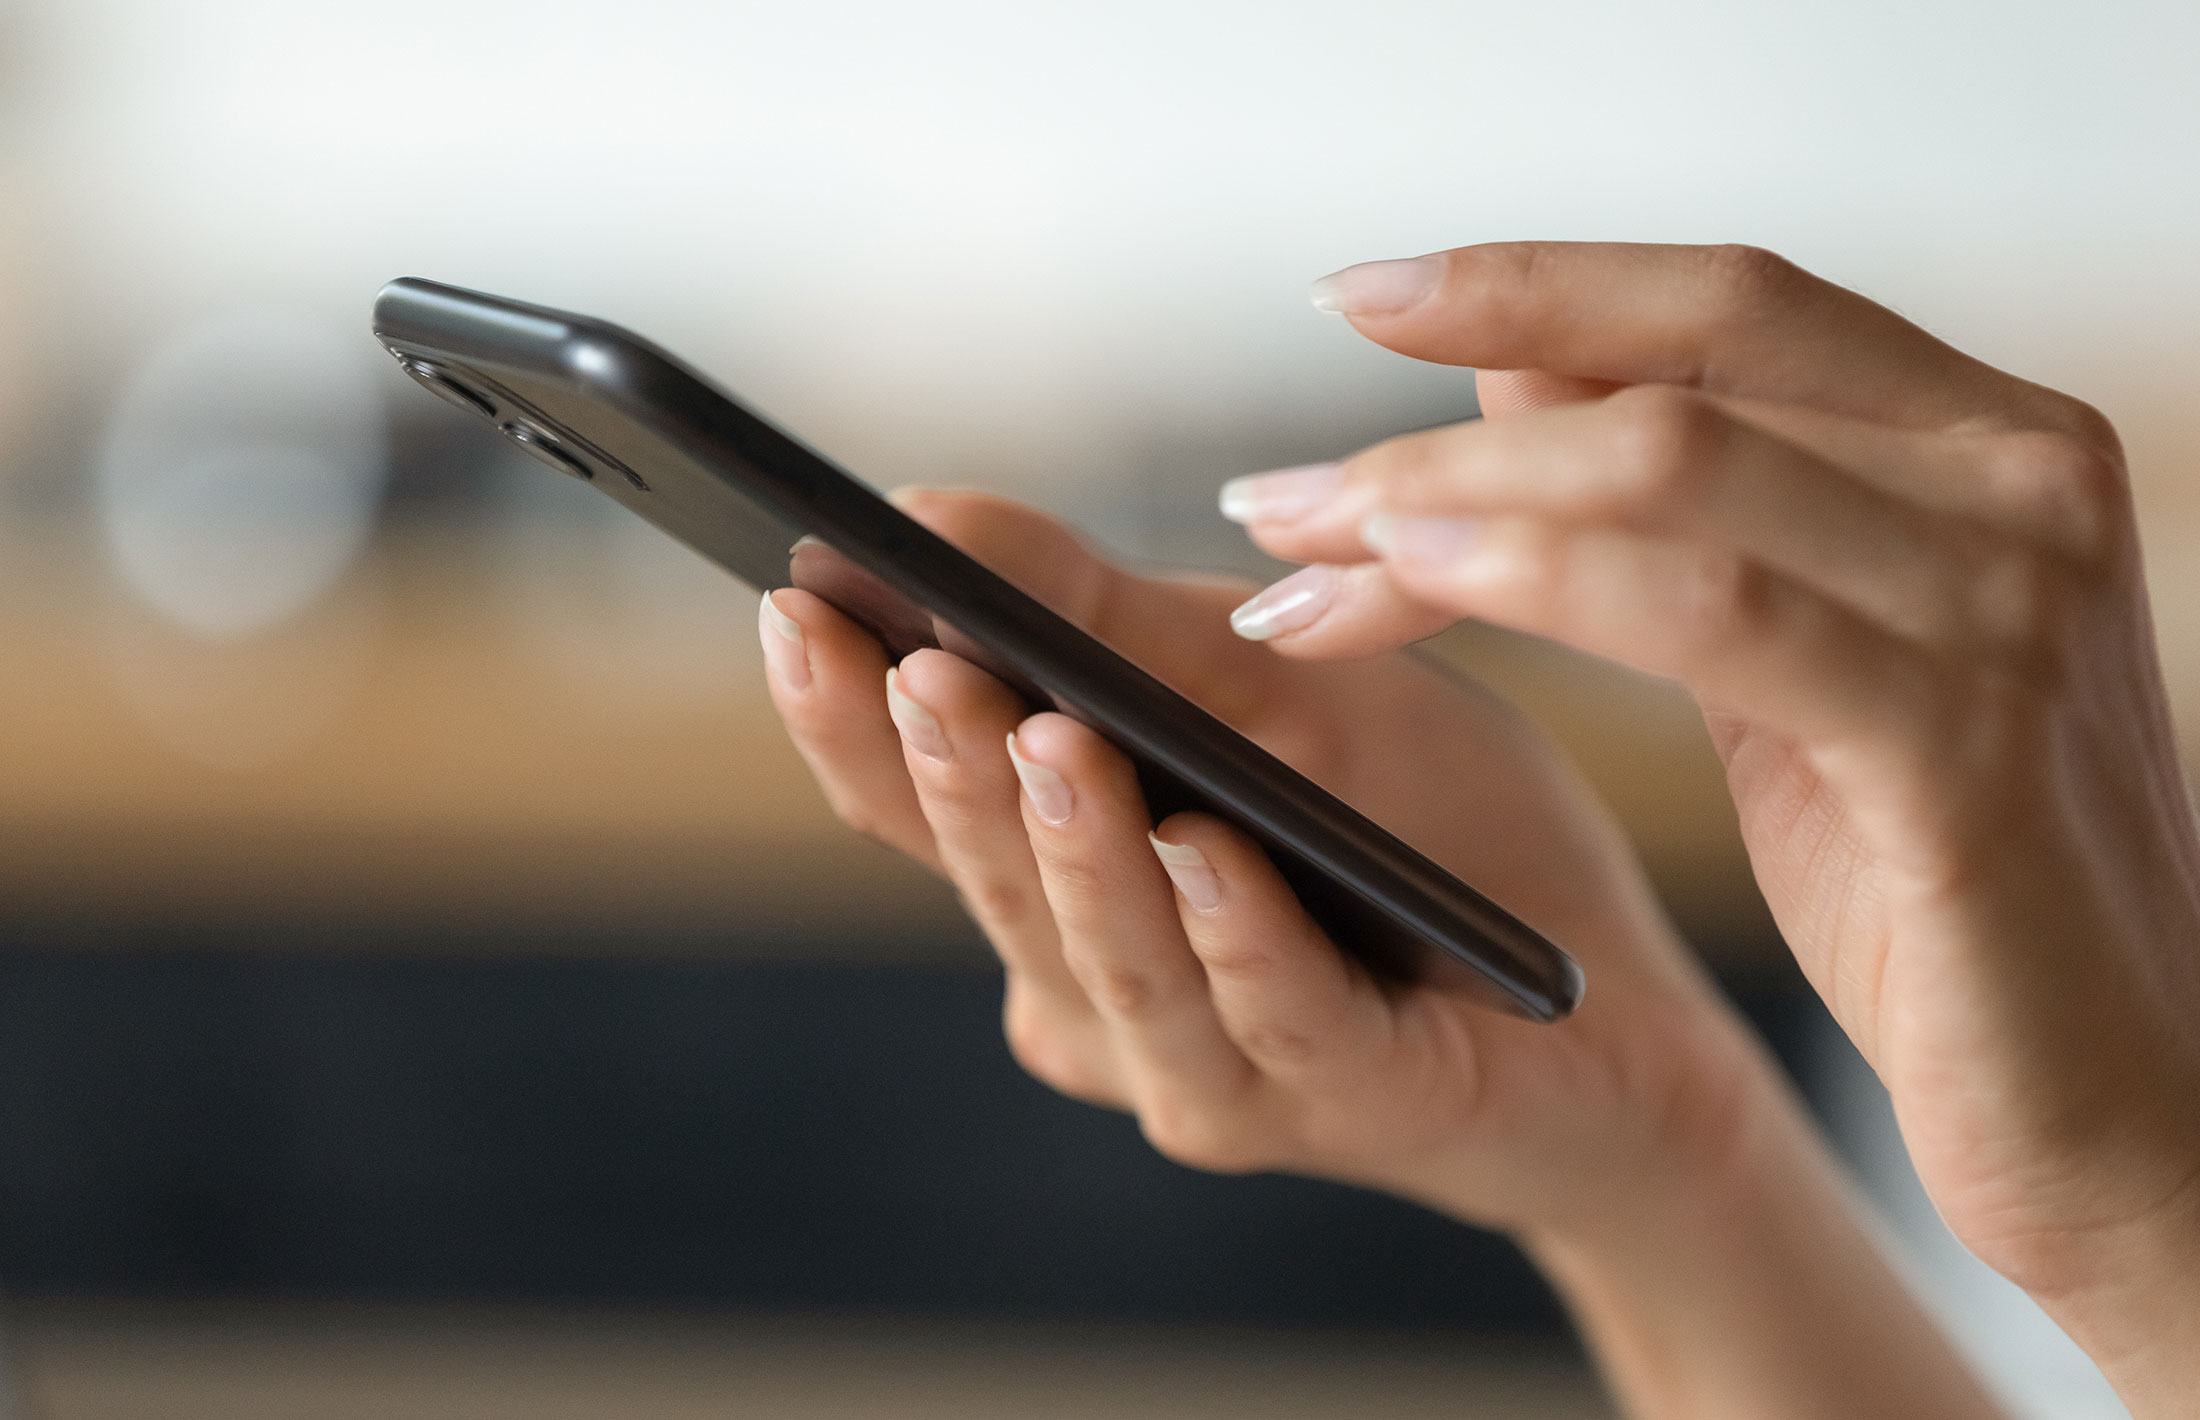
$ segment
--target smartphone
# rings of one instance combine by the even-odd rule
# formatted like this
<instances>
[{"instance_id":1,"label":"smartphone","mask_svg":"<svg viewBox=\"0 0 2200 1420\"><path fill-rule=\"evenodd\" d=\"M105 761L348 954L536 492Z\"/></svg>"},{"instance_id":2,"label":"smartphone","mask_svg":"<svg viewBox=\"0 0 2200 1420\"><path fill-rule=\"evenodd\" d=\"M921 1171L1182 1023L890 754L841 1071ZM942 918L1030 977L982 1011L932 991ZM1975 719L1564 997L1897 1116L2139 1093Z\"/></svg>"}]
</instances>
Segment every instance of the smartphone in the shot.
<instances>
[{"instance_id":1,"label":"smartphone","mask_svg":"<svg viewBox=\"0 0 2200 1420\"><path fill-rule=\"evenodd\" d=\"M1152 816L1199 808L1235 824L1258 842L1331 941L1386 983L1425 983L1535 1021L1557 1021L1577 1005L1585 982L1573 960L1535 930L1219 720L907 516L874 490L771 424L677 357L605 321L407 277L383 287L374 306L373 333L411 378L449 404L490 423L546 467L589 484L761 591L796 586L820 596L869 629L896 660L922 647L946 648L996 675L1038 708L1058 709L1093 727L1131 757Z\"/></svg>"}]
</instances>

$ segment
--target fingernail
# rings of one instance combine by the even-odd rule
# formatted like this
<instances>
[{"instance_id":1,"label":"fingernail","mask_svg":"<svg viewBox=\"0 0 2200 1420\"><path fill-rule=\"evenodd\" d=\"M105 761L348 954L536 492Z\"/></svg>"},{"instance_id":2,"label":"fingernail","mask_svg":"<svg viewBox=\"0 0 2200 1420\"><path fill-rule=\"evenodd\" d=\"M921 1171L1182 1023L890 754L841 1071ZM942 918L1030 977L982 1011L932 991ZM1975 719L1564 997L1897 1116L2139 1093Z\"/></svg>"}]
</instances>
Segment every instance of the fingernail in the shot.
<instances>
[{"instance_id":1,"label":"fingernail","mask_svg":"<svg viewBox=\"0 0 2200 1420\"><path fill-rule=\"evenodd\" d=\"M1433 291L1441 278L1444 262L1438 255L1370 262L1350 266L1313 282L1309 298L1319 311L1342 314L1386 314L1408 309Z\"/></svg>"},{"instance_id":2,"label":"fingernail","mask_svg":"<svg viewBox=\"0 0 2200 1420\"><path fill-rule=\"evenodd\" d=\"M1454 562L1470 550L1481 534L1481 521L1473 518L1448 516L1417 516L1378 512L1364 519L1359 530L1362 543L1385 559L1411 563L1440 564Z\"/></svg>"},{"instance_id":3,"label":"fingernail","mask_svg":"<svg viewBox=\"0 0 2200 1420\"><path fill-rule=\"evenodd\" d=\"M760 636L768 664L789 688L797 690L806 689L812 681L803 630L799 624L776 606L772 593L767 592L760 599Z\"/></svg>"},{"instance_id":4,"label":"fingernail","mask_svg":"<svg viewBox=\"0 0 2200 1420\"><path fill-rule=\"evenodd\" d=\"M1037 815L1045 823L1056 826L1066 823L1073 809L1073 795L1066 781L1052 769L1028 760L1020 754L1016 733L1012 732L1007 737L1008 751L1019 780Z\"/></svg>"},{"instance_id":5,"label":"fingernail","mask_svg":"<svg viewBox=\"0 0 2200 1420\"><path fill-rule=\"evenodd\" d=\"M1314 563L1264 589L1230 614L1230 625L1238 636L1253 641L1261 641L1305 629L1326 613L1342 576L1336 567Z\"/></svg>"},{"instance_id":6,"label":"fingernail","mask_svg":"<svg viewBox=\"0 0 2200 1420\"><path fill-rule=\"evenodd\" d=\"M898 667L891 667L886 674L886 692L890 717L906 743L925 757L945 763L952 757L951 747L938 720L927 708L907 694L900 685Z\"/></svg>"},{"instance_id":7,"label":"fingernail","mask_svg":"<svg viewBox=\"0 0 2200 1420\"><path fill-rule=\"evenodd\" d=\"M1232 479L1223 485L1219 499L1220 510L1225 517L1240 524L1300 517L1328 502L1343 481L1343 465L1335 461L1295 467Z\"/></svg>"},{"instance_id":8,"label":"fingernail","mask_svg":"<svg viewBox=\"0 0 2200 1420\"><path fill-rule=\"evenodd\" d=\"M1149 841L1177 890L1194 911L1204 914L1213 913L1221 907L1222 899L1219 879L1202 853L1194 846L1168 843L1149 833Z\"/></svg>"}]
</instances>

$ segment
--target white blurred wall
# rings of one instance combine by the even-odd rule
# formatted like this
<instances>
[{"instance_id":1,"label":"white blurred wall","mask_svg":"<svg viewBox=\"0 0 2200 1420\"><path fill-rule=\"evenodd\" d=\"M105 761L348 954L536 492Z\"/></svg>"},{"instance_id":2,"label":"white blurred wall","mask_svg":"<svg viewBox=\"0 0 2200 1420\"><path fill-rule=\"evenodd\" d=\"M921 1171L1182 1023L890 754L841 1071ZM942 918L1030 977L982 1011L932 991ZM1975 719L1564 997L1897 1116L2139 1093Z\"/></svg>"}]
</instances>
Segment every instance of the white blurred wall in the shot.
<instances>
[{"instance_id":1,"label":"white blurred wall","mask_svg":"<svg viewBox=\"0 0 2200 1420\"><path fill-rule=\"evenodd\" d=\"M1515 235L1758 241L1891 301L1985 355L2044 376L2104 387L2152 352L2191 354L2200 278L2184 254L2199 223L2199 7L2173 0L2105 6L1925 3L1353 4L724 3L720 0L449 0L432 6L341 0L17 0L19 144L56 282L43 340L105 354L258 288L354 322L379 281L407 271L604 311L657 334L827 435L892 420L892 438L845 435L912 473L966 459L1102 477L1133 428L1209 422L1449 387L1370 352L1304 308L1303 283L1347 261Z\"/></svg>"}]
</instances>

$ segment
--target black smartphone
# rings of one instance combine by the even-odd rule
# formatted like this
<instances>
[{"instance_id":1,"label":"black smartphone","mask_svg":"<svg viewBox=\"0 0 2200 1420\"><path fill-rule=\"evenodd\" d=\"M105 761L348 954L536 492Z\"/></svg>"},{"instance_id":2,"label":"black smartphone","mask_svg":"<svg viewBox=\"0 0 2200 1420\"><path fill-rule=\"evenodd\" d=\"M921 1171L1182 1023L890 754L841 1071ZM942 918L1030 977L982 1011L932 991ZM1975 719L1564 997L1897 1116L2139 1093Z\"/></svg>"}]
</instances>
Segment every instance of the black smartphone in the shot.
<instances>
[{"instance_id":1,"label":"black smartphone","mask_svg":"<svg viewBox=\"0 0 2200 1420\"><path fill-rule=\"evenodd\" d=\"M873 632L896 660L922 647L942 647L982 665L1040 708L1056 708L1094 727L1131 757L1154 819L1195 807L1233 822L1261 844L1308 911L1337 945L1386 982L1425 982L1536 1021L1556 1021L1579 1003L1584 978L1573 960L1527 925L1211 715L902 513L872 489L763 419L681 360L619 327L594 319L408 277L386 285L374 303L373 332L411 378L448 403L491 423L549 469L585 481L761 591L794 586L820 595Z\"/></svg>"}]
</instances>

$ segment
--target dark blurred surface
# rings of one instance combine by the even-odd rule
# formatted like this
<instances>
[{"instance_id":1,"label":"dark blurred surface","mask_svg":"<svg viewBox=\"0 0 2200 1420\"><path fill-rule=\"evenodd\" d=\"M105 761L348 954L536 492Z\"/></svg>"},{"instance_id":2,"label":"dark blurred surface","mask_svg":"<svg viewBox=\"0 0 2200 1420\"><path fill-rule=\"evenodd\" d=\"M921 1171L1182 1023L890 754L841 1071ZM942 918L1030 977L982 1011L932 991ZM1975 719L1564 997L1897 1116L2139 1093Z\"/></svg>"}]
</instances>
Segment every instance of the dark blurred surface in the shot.
<instances>
[{"instance_id":1,"label":"dark blurred surface","mask_svg":"<svg viewBox=\"0 0 2200 1420\"><path fill-rule=\"evenodd\" d=\"M1127 1118L1058 1099L1017 1072L999 1039L997 978L971 968L530 955L524 942L464 955L226 950L217 936L16 931L0 953L0 1273L17 1292L641 1302L908 1314L1427 1326L1550 1332L1560 1325L1552 1298L1509 1244L1383 1197L1295 1178L1202 1176L1154 1156ZM1777 989L1745 998L1777 1040L1798 1038L1815 1004Z\"/></svg>"}]
</instances>

